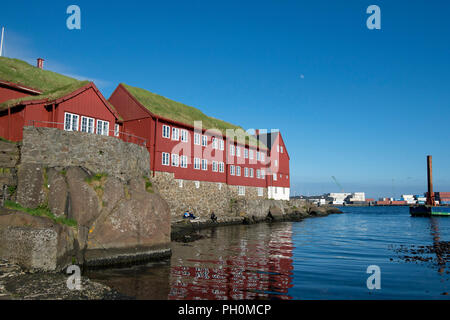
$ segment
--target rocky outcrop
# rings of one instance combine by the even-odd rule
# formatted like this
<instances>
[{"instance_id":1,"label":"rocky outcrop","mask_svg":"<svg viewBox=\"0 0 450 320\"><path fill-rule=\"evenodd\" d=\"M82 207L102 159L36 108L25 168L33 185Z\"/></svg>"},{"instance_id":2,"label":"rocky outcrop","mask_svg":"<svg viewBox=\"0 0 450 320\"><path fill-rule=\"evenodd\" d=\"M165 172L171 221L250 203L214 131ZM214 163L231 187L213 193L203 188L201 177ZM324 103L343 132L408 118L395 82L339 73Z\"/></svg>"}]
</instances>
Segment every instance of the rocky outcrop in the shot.
<instances>
[{"instance_id":1,"label":"rocky outcrop","mask_svg":"<svg viewBox=\"0 0 450 320\"><path fill-rule=\"evenodd\" d=\"M114 264L170 255L170 236L171 220L169 207L166 202L151 186L149 175L149 154L145 147L129 144L115 138L61 131L56 129L25 127L20 163L16 164L18 185L17 190L17 205L14 209L48 215L51 219L31 216L30 214L8 211L1 214L0 222L3 238L0 256L17 263L27 269L46 270L57 270L73 262L85 265L95 265ZM70 227L73 221L77 227ZM66 238L67 245L61 245ZM37 251L41 259L36 259ZM71 224L64 225L68 220ZM71 256L67 261L64 257Z\"/></svg>"},{"instance_id":2,"label":"rocky outcrop","mask_svg":"<svg viewBox=\"0 0 450 320\"><path fill-rule=\"evenodd\" d=\"M71 263L74 256L76 256L76 230L64 225L53 223L50 219L41 217L35 217L25 213L10 211L6 211L0 215L0 257L15 262L24 268L29 270L44 271L51 271L60 270Z\"/></svg>"}]
</instances>

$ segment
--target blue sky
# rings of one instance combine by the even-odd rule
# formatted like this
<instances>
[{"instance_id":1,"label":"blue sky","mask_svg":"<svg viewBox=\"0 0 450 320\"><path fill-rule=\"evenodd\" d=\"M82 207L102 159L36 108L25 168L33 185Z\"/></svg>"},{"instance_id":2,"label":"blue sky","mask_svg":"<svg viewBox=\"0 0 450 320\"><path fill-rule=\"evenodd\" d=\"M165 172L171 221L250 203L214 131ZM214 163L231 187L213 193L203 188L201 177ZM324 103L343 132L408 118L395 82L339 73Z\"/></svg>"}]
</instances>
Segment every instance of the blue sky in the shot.
<instances>
[{"instance_id":1,"label":"blue sky","mask_svg":"<svg viewBox=\"0 0 450 320\"><path fill-rule=\"evenodd\" d=\"M107 98L120 81L147 89L170 98L199 108L207 114L249 128L280 129L291 157L292 191L297 194L314 194L340 191L331 178L335 175L346 191L365 191L373 197L425 192L426 185L426 154L434 155L435 183L437 190L450 191L450 77L450 1L361 1L354 0L278 1L132 1L28 1L3 2L0 14L0 25L6 26L5 55L33 62L39 56L46 59L45 68L80 78L94 80ZM82 30L67 30L66 25L66 8L73 3L81 7ZM374 3L381 8L382 30L368 30L366 8Z\"/></svg>"}]
</instances>

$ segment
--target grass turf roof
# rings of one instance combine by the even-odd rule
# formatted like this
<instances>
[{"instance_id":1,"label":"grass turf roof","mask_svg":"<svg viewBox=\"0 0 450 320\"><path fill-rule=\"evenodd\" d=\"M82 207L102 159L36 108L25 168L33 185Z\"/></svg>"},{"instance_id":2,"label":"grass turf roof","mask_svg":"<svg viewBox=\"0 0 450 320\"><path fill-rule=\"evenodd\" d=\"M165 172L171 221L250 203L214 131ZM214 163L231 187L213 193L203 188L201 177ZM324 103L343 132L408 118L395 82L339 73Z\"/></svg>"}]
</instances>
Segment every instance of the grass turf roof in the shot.
<instances>
[{"instance_id":1,"label":"grass turf roof","mask_svg":"<svg viewBox=\"0 0 450 320\"><path fill-rule=\"evenodd\" d=\"M231 129L235 130L236 136L235 140L239 142L245 142L252 146L258 146L258 141L255 136L247 134L242 127L208 116L198 109L172 100L140 88L130 86L126 84L122 84L127 90L133 96L147 109L152 113L156 115L192 126L194 126L194 121L202 121L202 125L204 129L216 129L229 138L234 138L230 135L227 135L227 129ZM267 148L262 142L259 142L260 147Z\"/></svg>"},{"instance_id":2,"label":"grass turf roof","mask_svg":"<svg viewBox=\"0 0 450 320\"><path fill-rule=\"evenodd\" d=\"M0 104L0 109L4 109L17 104L23 101L47 99L52 100L59 98L80 88L89 83L89 81L81 81L50 71L37 68L21 60L8 58L4 57L0 57L0 79L6 81L15 83L39 90L43 93L40 95L10 100Z\"/></svg>"}]
</instances>

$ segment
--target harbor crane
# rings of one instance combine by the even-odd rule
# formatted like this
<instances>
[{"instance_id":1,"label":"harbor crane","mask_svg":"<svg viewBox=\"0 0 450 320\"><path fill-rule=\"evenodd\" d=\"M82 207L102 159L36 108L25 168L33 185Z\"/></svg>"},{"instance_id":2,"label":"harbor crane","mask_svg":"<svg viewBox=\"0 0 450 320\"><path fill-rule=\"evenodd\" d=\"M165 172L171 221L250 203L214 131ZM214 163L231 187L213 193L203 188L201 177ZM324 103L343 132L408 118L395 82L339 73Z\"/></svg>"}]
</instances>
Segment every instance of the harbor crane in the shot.
<instances>
[{"instance_id":1,"label":"harbor crane","mask_svg":"<svg viewBox=\"0 0 450 320\"><path fill-rule=\"evenodd\" d=\"M335 176L332 176L332 178L336 184L340 189L341 192L344 193L344 189L340 183L338 181Z\"/></svg>"}]
</instances>

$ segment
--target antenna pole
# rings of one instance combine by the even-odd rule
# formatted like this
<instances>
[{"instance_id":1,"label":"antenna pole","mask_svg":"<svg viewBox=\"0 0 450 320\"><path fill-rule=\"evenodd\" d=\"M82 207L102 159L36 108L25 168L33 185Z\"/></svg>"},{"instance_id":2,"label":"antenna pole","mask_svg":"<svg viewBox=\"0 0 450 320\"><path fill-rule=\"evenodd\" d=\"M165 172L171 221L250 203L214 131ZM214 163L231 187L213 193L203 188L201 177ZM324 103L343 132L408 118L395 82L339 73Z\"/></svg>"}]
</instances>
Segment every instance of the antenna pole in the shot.
<instances>
[{"instance_id":1,"label":"antenna pole","mask_svg":"<svg viewBox=\"0 0 450 320\"><path fill-rule=\"evenodd\" d=\"M4 33L4 29L6 28L2 27L1 35L0 48L0 57L1 57L3 53L3 49Z\"/></svg>"}]
</instances>

